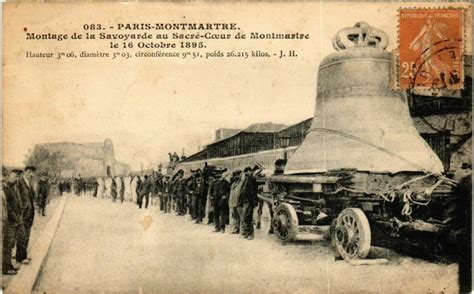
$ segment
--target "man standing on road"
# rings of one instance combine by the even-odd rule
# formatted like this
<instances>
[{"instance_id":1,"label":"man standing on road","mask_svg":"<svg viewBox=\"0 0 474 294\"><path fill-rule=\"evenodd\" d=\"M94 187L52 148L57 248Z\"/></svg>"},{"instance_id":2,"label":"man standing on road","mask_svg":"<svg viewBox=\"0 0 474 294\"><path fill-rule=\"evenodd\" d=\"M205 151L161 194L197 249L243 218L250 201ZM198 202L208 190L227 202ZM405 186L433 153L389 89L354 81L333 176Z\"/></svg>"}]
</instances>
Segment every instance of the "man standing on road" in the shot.
<instances>
[{"instance_id":1,"label":"man standing on road","mask_svg":"<svg viewBox=\"0 0 474 294\"><path fill-rule=\"evenodd\" d=\"M160 210L164 212L165 210L165 205L164 200L162 183L163 181L163 177L162 175L157 173L154 182L154 192L155 196L157 196L159 202Z\"/></svg>"},{"instance_id":2,"label":"man standing on road","mask_svg":"<svg viewBox=\"0 0 474 294\"><path fill-rule=\"evenodd\" d=\"M99 184L97 178L93 178L93 197L97 197Z\"/></svg>"},{"instance_id":3,"label":"man standing on road","mask_svg":"<svg viewBox=\"0 0 474 294\"><path fill-rule=\"evenodd\" d=\"M38 213L41 213L42 216L45 216L45 209L49 192L49 183L46 174L43 173L40 178L38 182L38 197L37 201L38 209Z\"/></svg>"},{"instance_id":4,"label":"man standing on road","mask_svg":"<svg viewBox=\"0 0 474 294\"><path fill-rule=\"evenodd\" d=\"M149 200L150 195L152 187L150 179L147 174L144 177L144 180L140 187L138 204L140 209L142 208L143 200L144 196L145 198L145 208L148 208Z\"/></svg>"},{"instance_id":5,"label":"man standing on road","mask_svg":"<svg viewBox=\"0 0 474 294\"><path fill-rule=\"evenodd\" d=\"M244 182L244 174L239 170L233 172L232 177L231 184L231 188L229 200L229 208L231 208L234 227L232 234L239 234L241 230L241 219L240 215L242 214L242 208L238 206L240 199L241 192L242 186Z\"/></svg>"},{"instance_id":6,"label":"man standing on road","mask_svg":"<svg viewBox=\"0 0 474 294\"><path fill-rule=\"evenodd\" d=\"M32 181L35 174L36 168L32 166L27 166L24 172L20 178L18 184L19 193L21 197L22 209L23 221L25 232L24 236L21 236L18 241L17 247L16 260L24 264L29 264L31 257L28 257L27 252L29 241L35 213L34 203L35 199L35 193L32 185Z\"/></svg>"},{"instance_id":7,"label":"man standing on road","mask_svg":"<svg viewBox=\"0 0 474 294\"><path fill-rule=\"evenodd\" d=\"M11 252L12 248L9 248L9 241L12 237L8 235L12 235L13 229L8 223L8 210L9 210L5 193L5 183L2 179L2 189L0 192L2 199L2 238L3 236L2 243L2 275L14 275L17 273L11 262ZM4 170L1 175L6 176L6 172Z\"/></svg>"},{"instance_id":8,"label":"man standing on road","mask_svg":"<svg viewBox=\"0 0 474 294\"><path fill-rule=\"evenodd\" d=\"M12 250L19 237L24 238L25 232L23 222L23 217L21 207L21 199L18 190L17 181L18 183L18 176L22 172L19 170L15 170L8 172L5 170L2 175L7 176L6 181L3 181L3 195L5 198L4 209L5 225L3 228L3 245L2 268L3 274L15 275L18 268L14 267L11 261Z\"/></svg>"},{"instance_id":9,"label":"man standing on road","mask_svg":"<svg viewBox=\"0 0 474 294\"><path fill-rule=\"evenodd\" d=\"M213 215L214 205L213 199L214 191L213 193L214 188L214 184L217 180L216 175L215 173L210 173L209 175L208 186L209 186L207 194L208 218L208 223L206 224L210 225L214 223L214 213Z\"/></svg>"},{"instance_id":10,"label":"man standing on road","mask_svg":"<svg viewBox=\"0 0 474 294\"><path fill-rule=\"evenodd\" d=\"M171 186L170 177L169 175L165 175L163 178L161 186L161 191L163 200L164 212L165 213L170 213L171 209Z\"/></svg>"},{"instance_id":11,"label":"man standing on road","mask_svg":"<svg viewBox=\"0 0 474 294\"><path fill-rule=\"evenodd\" d=\"M176 214L181 216L186 214L185 213L185 199L186 195L185 188L185 180L183 179L184 173L184 171L180 169L173 177L173 191L176 202Z\"/></svg>"},{"instance_id":12,"label":"man standing on road","mask_svg":"<svg viewBox=\"0 0 474 294\"><path fill-rule=\"evenodd\" d=\"M195 215L196 221L196 223L202 223L202 221L205 216L205 206L207 194L207 189L208 191L207 185L203 178L202 174L197 174L196 177L196 183L195 190L193 194L194 206L193 210Z\"/></svg>"},{"instance_id":13,"label":"man standing on road","mask_svg":"<svg viewBox=\"0 0 474 294\"><path fill-rule=\"evenodd\" d=\"M254 236L253 219L253 212L258 200L258 196L257 195L258 191L258 187L255 179L253 175L254 171L251 167L247 167L244 169L245 177L245 181L242 187L240 203L239 204L242 208L242 217L243 227L242 225L243 232L241 232L244 238L249 240L253 240Z\"/></svg>"},{"instance_id":14,"label":"man standing on road","mask_svg":"<svg viewBox=\"0 0 474 294\"><path fill-rule=\"evenodd\" d=\"M214 216L215 232L220 232L225 233L225 227L228 222L229 212L229 200L230 186L229 179L232 173L226 172L222 174L221 178L215 181L214 184L213 194L212 197L214 209Z\"/></svg>"},{"instance_id":15,"label":"man standing on road","mask_svg":"<svg viewBox=\"0 0 474 294\"><path fill-rule=\"evenodd\" d=\"M112 176L111 181L111 192L112 202L116 202L117 196L117 184L114 178Z\"/></svg>"},{"instance_id":16,"label":"man standing on road","mask_svg":"<svg viewBox=\"0 0 474 294\"><path fill-rule=\"evenodd\" d=\"M140 196L140 190L142 185L142 181L140 177L141 176L137 176L136 178L135 185L135 193L137 206L139 204Z\"/></svg>"},{"instance_id":17,"label":"man standing on road","mask_svg":"<svg viewBox=\"0 0 474 294\"><path fill-rule=\"evenodd\" d=\"M196 205L196 196L194 195L196 187L196 178L197 172L193 170L191 177L187 179L186 184L186 198L185 203L186 201L185 215L186 213L186 207L187 209L187 213L190 214L192 220L196 220L196 214L194 210L194 208Z\"/></svg>"},{"instance_id":18,"label":"man standing on road","mask_svg":"<svg viewBox=\"0 0 474 294\"><path fill-rule=\"evenodd\" d=\"M121 204L122 203L124 202L125 188L125 183L122 175L120 178L120 192L119 192Z\"/></svg>"},{"instance_id":19,"label":"man standing on road","mask_svg":"<svg viewBox=\"0 0 474 294\"><path fill-rule=\"evenodd\" d=\"M64 187L64 181L62 180L60 180L58 187L59 189L59 193L61 197L63 195Z\"/></svg>"}]
</instances>

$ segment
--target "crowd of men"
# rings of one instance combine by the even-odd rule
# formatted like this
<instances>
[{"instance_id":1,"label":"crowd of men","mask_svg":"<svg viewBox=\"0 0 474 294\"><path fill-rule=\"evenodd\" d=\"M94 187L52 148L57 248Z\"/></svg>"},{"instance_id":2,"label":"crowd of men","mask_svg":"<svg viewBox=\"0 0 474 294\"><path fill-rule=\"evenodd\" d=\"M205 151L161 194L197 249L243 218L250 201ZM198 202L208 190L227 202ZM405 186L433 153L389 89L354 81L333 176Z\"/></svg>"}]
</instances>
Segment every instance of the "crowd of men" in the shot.
<instances>
[{"instance_id":1,"label":"crowd of men","mask_svg":"<svg viewBox=\"0 0 474 294\"><path fill-rule=\"evenodd\" d=\"M256 228L260 229L263 201L258 200L258 187L256 179L261 170L259 166L247 167L243 170L229 171L206 165L202 169L192 170L190 174L185 175L184 170L178 170L173 176L160 174L156 172L146 175L141 175L83 179L79 177L72 181L72 191L77 195L87 195L95 197L109 199L113 202L135 202L139 209L157 205L163 213L169 213L173 211L179 216L189 215L192 220L198 224L203 223L207 213L208 224L213 224L216 232L224 233L232 217L232 234L240 234L248 240L254 239L254 209L258 208L257 218L255 222Z\"/></svg>"},{"instance_id":2,"label":"crowd of men","mask_svg":"<svg viewBox=\"0 0 474 294\"><path fill-rule=\"evenodd\" d=\"M36 173L36 168L32 166L27 166L24 170L18 169L13 169L9 170L2 168L2 192L3 210L2 219L3 245L2 268L2 274L15 275L22 265L28 265L32 259L28 254L28 247L36 209L40 215L45 216L45 211L50 188L48 177L45 173L38 175ZM15 247L15 258L12 260L12 252Z\"/></svg>"},{"instance_id":3,"label":"crowd of men","mask_svg":"<svg viewBox=\"0 0 474 294\"><path fill-rule=\"evenodd\" d=\"M214 232L220 232L224 233L230 222L229 215L233 220L232 234L238 234L251 241L254 237L254 209L258 207L258 215L255 226L260 229L260 222L263 204L257 197L258 189L256 178L262 169L257 166L231 172L224 169L220 169L206 165L201 169L194 170L186 176L183 170L178 170L173 176L160 174L155 172L142 176L138 175L123 177L83 178L79 176L73 179L63 179L57 185L60 195L67 193L73 193L78 196L85 195L108 199L118 203L133 202L141 209L157 205L163 213L170 213L174 211L178 216L190 215L191 219L198 224L203 223L207 213L208 224L215 227ZM21 266L30 264L31 258L28 254L28 246L36 208L39 214L44 216L51 185L46 174L37 175L35 166L28 166L23 170L19 169L3 170L2 188L3 211L3 274L15 275ZM16 252L13 260L11 252Z\"/></svg>"},{"instance_id":4,"label":"crowd of men","mask_svg":"<svg viewBox=\"0 0 474 294\"><path fill-rule=\"evenodd\" d=\"M183 170L179 170L173 177L169 183L169 192L165 194L164 200L165 206L169 206L175 210L177 215L181 216L189 214L196 223L201 223L205 217L206 209L206 202L209 201L208 215L209 223L213 223L215 227L214 232L225 232L226 226L230 223L229 218L230 214L233 219L233 223L232 234L239 234L244 238L251 240L254 238L254 222L253 217L255 208L259 206L259 216L257 220L257 228L260 228L261 207L264 202L260 202L257 196L258 192L258 186L256 181L256 177L261 170L256 165L254 168L246 167L243 171L239 170L231 172L225 170L213 169L205 164L204 168L193 171L189 177L185 178ZM167 211L172 210L167 207Z\"/></svg>"},{"instance_id":5,"label":"crowd of men","mask_svg":"<svg viewBox=\"0 0 474 294\"><path fill-rule=\"evenodd\" d=\"M229 216L233 218L232 234L238 234L251 241L254 237L254 209L258 207L256 226L259 230L263 204L258 198L258 187L256 178L261 171L260 167L247 167L243 170L230 171L209 166L205 164L203 169L194 170L186 177L183 170L178 170L172 178L165 176L160 189L160 203L164 203L160 209L167 213L174 211L179 216L189 215L198 224L202 223L206 216L207 211L208 224L214 224L215 232L225 232L226 226L230 224Z\"/></svg>"},{"instance_id":6,"label":"crowd of men","mask_svg":"<svg viewBox=\"0 0 474 294\"><path fill-rule=\"evenodd\" d=\"M263 169L257 165L240 170L229 171L204 164L203 169L192 170L186 178L183 170L178 170L171 179L166 181L167 185L163 192L164 212L175 211L178 216L189 214L196 223L201 223L205 217L207 209L208 224L214 224L215 228L214 232L225 232L227 225L232 225L231 234L240 234L243 239L254 240L254 227L260 230L264 201L258 198L259 188L257 180ZM273 217L273 210L269 209L270 217ZM257 209L256 219L254 219L254 209ZM268 233L274 233L271 225Z\"/></svg>"}]
</instances>

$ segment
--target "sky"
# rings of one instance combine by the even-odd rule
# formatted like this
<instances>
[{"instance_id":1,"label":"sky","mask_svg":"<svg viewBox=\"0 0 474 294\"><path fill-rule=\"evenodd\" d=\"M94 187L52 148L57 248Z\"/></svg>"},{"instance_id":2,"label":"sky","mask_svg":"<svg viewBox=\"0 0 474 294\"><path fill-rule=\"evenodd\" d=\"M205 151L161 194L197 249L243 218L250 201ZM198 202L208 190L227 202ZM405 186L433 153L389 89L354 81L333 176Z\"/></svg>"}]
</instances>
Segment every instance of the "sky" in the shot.
<instances>
[{"instance_id":1,"label":"sky","mask_svg":"<svg viewBox=\"0 0 474 294\"><path fill-rule=\"evenodd\" d=\"M168 160L168 152L181 153L183 147L187 156L194 153L202 146L213 141L215 130L219 128L244 128L253 123L270 121L276 123L293 124L311 117L314 113L318 66L322 58L334 52L331 41L337 31L363 20L386 32L390 40L389 50L396 48L398 3L278 3L227 3L223 4L183 3L112 3L52 4L37 6L27 4L11 5L4 8L4 86L3 109L3 162L8 165L22 165L28 151L37 143L69 141L80 143L102 141L109 137L113 142L117 160L130 164L134 170L139 170L142 163L145 168L155 167L160 162ZM299 57L282 59L274 58L222 58L191 60L160 58L118 60L89 58L59 59L25 58L27 52L113 51L104 40L75 41L25 40L25 28L30 32L72 33L81 30L84 23L100 23L110 25L118 23L137 23L184 22L236 22L243 33L310 33L309 40L214 40L206 42L208 48L200 52L257 50L273 52L295 50Z\"/></svg>"}]
</instances>

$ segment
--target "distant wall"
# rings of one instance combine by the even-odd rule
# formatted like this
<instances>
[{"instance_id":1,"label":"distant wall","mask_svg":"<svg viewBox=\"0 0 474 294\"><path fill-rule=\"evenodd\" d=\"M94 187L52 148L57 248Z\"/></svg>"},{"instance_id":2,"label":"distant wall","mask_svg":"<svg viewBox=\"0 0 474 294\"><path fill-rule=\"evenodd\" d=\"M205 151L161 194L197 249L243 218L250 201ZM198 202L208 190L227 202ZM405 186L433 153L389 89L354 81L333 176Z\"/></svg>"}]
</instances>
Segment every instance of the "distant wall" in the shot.
<instances>
[{"instance_id":1,"label":"distant wall","mask_svg":"<svg viewBox=\"0 0 474 294\"><path fill-rule=\"evenodd\" d=\"M110 139L107 139L103 142L98 142L81 144L72 142L64 142L40 144L36 146L45 148L51 152L58 152L64 156L65 156L66 160L72 164L74 168L66 168L60 173L64 177L76 177L80 175L83 177L98 177L107 176L108 171L112 176L123 175L128 175L131 169L129 165L127 164L116 161L114 151L113 144Z\"/></svg>"},{"instance_id":2,"label":"distant wall","mask_svg":"<svg viewBox=\"0 0 474 294\"><path fill-rule=\"evenodd\" d=\"M114 176L127 176L131 173L131 169L130 165L118 162L115 162L114 165Z\"/></svg>"}]
</instances>

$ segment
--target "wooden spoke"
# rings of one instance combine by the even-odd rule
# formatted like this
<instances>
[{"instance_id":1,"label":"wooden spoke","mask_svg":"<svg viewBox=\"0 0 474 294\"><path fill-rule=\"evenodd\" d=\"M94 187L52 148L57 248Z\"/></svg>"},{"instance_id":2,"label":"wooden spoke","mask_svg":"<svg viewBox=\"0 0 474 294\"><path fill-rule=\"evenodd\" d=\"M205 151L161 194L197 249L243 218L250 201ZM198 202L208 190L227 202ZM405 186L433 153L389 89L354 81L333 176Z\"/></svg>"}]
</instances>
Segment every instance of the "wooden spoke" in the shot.
<instances>
[{"instance_id":1,"label":"wooden spoke","mask_svg":"<svg viewBox=\"0 0 474 294\"><path fill-rule=\"evenodd\" d=\"M295 239L297 233L298 221L297 217L296 212L293 207L287 203L283 203L277 207L275 214L273 218L272 224L274 232L280 240L287 242Z\"/></svg>"},{"instance_id":2,"label":"wooden spoke","mask_svg":"<svg viewBox=\"0 0 474 294\"><path fill-rule=\"evenodd\" d=\"M371 239L371 233L369 224L367 218L363 212L363 211L357 208L349 208L342 211L339 215L337 219L333 237L336 248L339 254L346 260L364 258L369 254Z\"/></svg>"}]
</instances>

